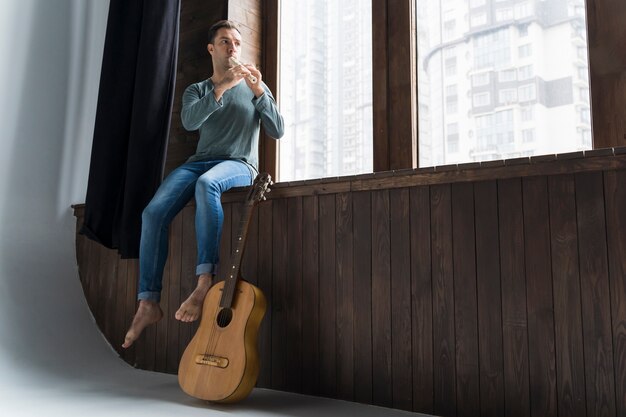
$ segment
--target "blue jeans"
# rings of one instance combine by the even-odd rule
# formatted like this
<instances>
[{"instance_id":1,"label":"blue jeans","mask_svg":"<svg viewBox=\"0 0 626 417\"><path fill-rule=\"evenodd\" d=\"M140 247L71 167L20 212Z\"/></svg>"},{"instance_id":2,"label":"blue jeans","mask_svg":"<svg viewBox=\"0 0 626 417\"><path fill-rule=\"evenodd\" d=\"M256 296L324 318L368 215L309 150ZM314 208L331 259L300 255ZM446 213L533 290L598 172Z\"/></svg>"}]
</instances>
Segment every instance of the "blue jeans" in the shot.
<instances>
[{"instance_id":1,"label":"blue jeans","mask_svg":"<svg viewBox=\"0 0 626 417\"><path fill-rule=\"evenodd\" d=\"M239 160L218 160L216 161L194 162L186 163L171 172L163 182L142 214L142 229L140 246L138 299L160 302L163 273L168 253L168 232L171 221L195 194L196 206L195 228L196 232L198 258L196 271L196 275L216 273L219 260L219 249L223 220L223 213L220 194L234 187L251 185L253 178L253 172L251 167Z\"/></svg>"}]
</instances>

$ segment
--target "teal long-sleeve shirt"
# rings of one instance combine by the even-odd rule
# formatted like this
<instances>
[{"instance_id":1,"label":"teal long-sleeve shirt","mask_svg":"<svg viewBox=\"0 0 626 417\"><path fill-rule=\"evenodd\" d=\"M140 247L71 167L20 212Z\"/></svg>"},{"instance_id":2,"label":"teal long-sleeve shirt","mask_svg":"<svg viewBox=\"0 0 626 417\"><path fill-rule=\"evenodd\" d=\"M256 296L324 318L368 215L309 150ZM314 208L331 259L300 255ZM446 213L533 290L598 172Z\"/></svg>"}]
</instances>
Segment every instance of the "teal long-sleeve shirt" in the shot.
<instances>
[{"instance_id":1,"label":"teal long-sleeve shirt","mask_svg":"<svg viewBox=\"0 0 626 417\"><path fill-rule=\"evenodd\" d=\"M220 100L216 101L214 94L214 86L211 80L207 80L190 85L183 94L181 116L183 127L190 131L199 130L199 139L196 152L187 162L221 159L239 159L249 164L258 171L258 142L260 125L262 125L266 133L277 140L284 135L284 123L269 89L263 82L265 93L257 98L244 81L224 92Z\"/></svg>"}]
</instances>

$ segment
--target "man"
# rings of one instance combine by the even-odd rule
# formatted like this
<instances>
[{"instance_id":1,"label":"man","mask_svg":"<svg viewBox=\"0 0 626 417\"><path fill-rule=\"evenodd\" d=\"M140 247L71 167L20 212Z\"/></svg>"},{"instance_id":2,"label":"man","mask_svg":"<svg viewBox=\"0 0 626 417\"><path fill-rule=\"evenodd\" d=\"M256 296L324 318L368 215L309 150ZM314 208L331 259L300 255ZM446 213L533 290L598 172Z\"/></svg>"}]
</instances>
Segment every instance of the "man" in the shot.
<instances>
[{"instance_id":1,"label":"man","mask_svg":"<svg viewBox=\"0 0 626 417\"><path fill-rule=\"evenodd\" d=\"M164 314L159 305L163 270L168 252L168 228L173 218L195 194L196 204L196 230L198 257L196 272L198 279L196 288L175 313L175 318L184 322L196 321L200 316L204 298L212 284L219 260L219 244L223 220L221 194L233 187L250 185L257 173L259 127L261 123L267 134L277 139L284 135L283 121L270 90L262 81L262 74L251 64L232 66L230 57L238 59L241 46L241 33L231 21L219 21L210 28L207 49L212 58L213 74L209 79L189 86L183 94L181 118L186 130L199 130L199 140L196 152L187 162L171 172L161 185L142 214L142 230L140 248L139 271L138 308L122 346L127 349L139 336L145 327L160 320Z\"/></svg>"}]
</instances>

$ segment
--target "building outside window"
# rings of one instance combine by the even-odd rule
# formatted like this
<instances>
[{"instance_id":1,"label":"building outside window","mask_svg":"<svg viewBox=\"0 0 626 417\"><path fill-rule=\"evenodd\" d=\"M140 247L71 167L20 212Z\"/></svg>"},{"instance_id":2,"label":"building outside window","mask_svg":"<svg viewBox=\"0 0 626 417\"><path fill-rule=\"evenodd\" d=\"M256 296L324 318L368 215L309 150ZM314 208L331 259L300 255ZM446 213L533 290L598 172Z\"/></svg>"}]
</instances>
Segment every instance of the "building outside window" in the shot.
<instances>
[{"instance_id":1,"label":"building outside window","mask_svg":"<svg viewBox=\"0 0 626 417\"><path fill-rule=\"evenodd\" d=\"M441 0L415 0L418 53L418 78L420 85L417 92L419 107L428 111L428 119L420 118L419 165L426 166L575 151L591 148L591 117L589 109L589 83L584 0L457 0L455 4L457 16L466 15L466 19L456 19L454 39L445 39L441 34L446 15ZM451 62L446 62L445 51L453 47L457 58L452 75ZM450 137L451 124L459 126L458 135ZM454 96L445 88L454 84Z\"/></svg>"},{"instance_id":2,"label":"building outside window","mask_svg":"<svg viewBox=\"0 0 626 417\"><path fill-rule=\"evenodd\" d=\"M343 0L339 2L328 0L281 0L280 5L280 82L278 102L286 123L285 136L278 142L279 150L278 177L279 181L287 181L364 173L373 171L372 82L372 63L371 2L364 0Z\"/></svg>"}]
</instances>

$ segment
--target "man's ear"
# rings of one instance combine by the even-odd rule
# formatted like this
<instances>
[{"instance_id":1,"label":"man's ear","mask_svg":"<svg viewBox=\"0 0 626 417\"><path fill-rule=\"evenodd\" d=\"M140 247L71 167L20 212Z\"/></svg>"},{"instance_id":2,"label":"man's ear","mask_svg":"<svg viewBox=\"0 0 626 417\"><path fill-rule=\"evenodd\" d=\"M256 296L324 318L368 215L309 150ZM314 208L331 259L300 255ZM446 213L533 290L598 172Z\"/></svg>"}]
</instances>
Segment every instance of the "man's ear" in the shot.
<instances>
[{"instance_id":1,"label":"man's ear","mask_svg":"<svg viewBox=\"0 0 626 417\"><path fill-rule=\"evenodd\" d=\"M210 43L208 44L207 45L207 50L211 56L214 49L214 45Z\"/></svg>"}]
</instances>

